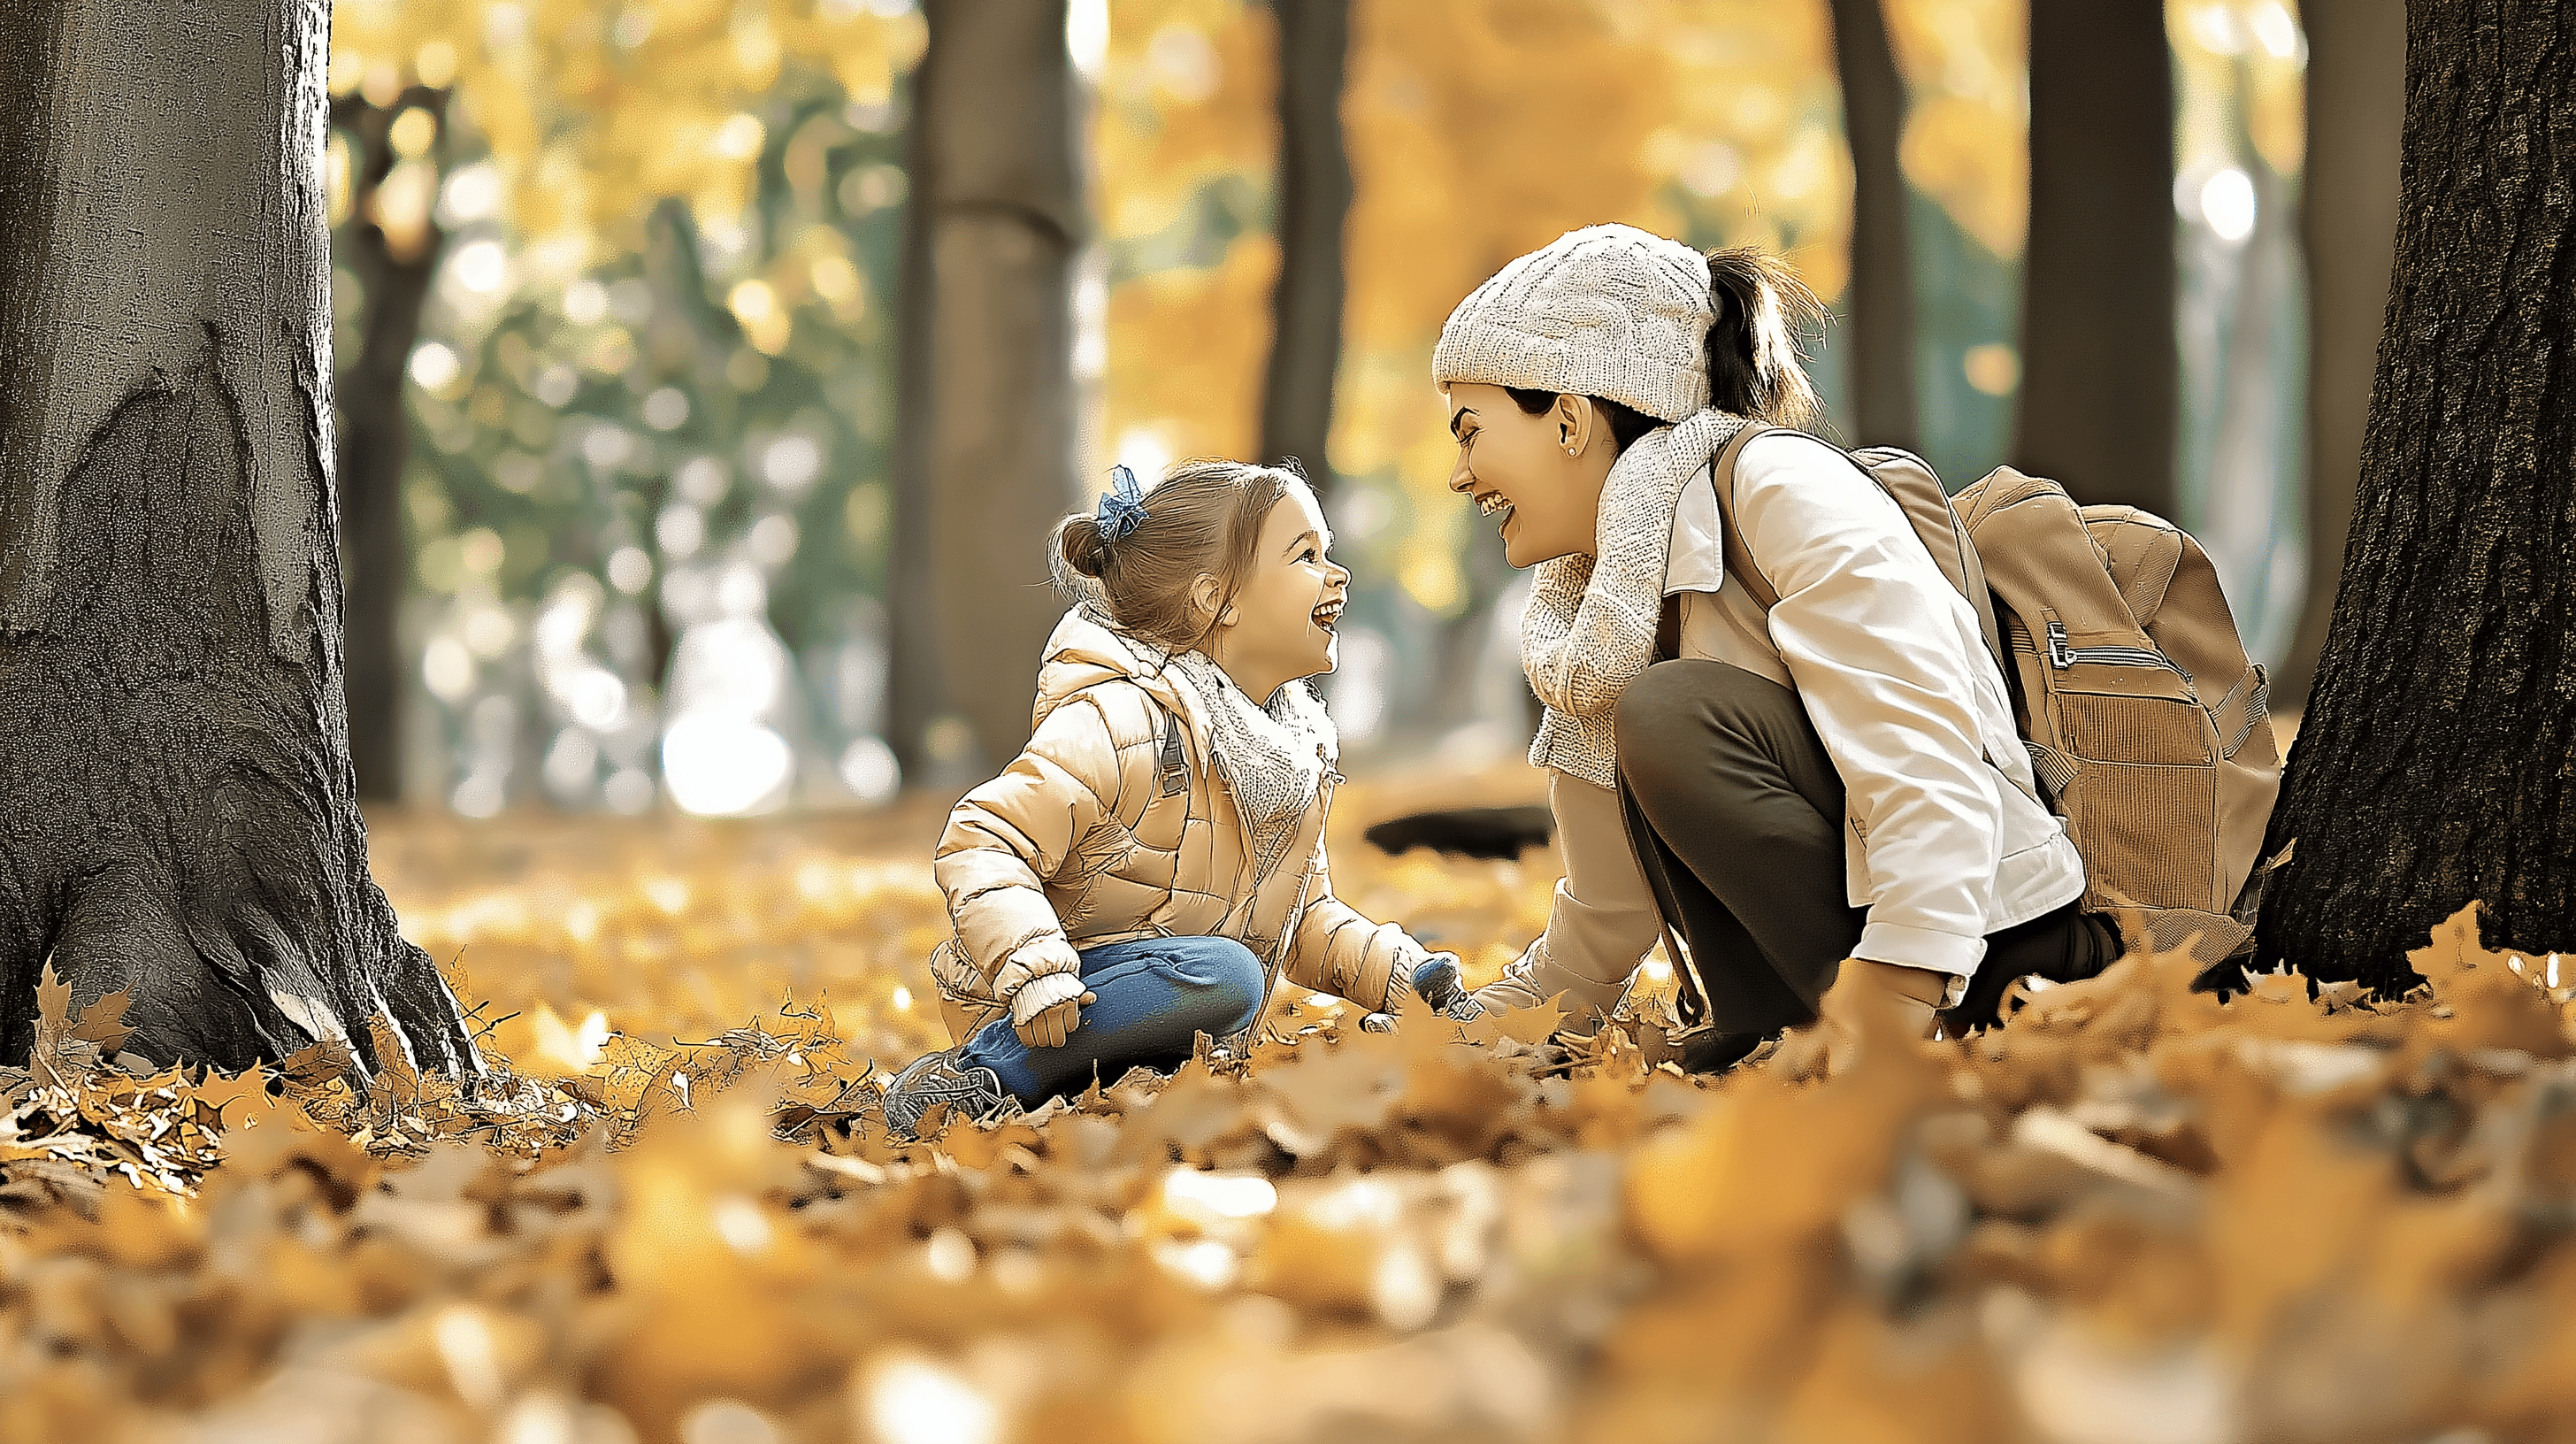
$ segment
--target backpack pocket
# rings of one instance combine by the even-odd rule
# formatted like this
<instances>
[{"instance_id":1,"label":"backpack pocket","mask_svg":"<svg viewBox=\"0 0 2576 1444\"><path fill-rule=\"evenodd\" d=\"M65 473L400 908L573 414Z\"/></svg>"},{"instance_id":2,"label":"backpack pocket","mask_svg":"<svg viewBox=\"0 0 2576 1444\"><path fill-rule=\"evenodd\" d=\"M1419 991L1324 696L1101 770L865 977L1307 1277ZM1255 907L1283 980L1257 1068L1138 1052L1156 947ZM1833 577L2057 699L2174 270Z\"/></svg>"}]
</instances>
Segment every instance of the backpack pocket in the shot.
<instances>
[{"instance_id":1,"label":"backpack pocket","mask_svg":"<svg viewBox=\"0 0 2576 1444\"><path fill-rule=\"evenodd\" d=\"M2216 775L2207 765L2159 765L2081 758L2063 797L2068 831L2087 867L2086 908L2092 912L2130 905L2217 911L2211 904L2217 868L2216 835L2207 823L2216 806Z\"/></svg>"},{"instance_id":2,"label":"backpack pocket","mask_svg":"<svg viewBox=\"0 0 2576 1444\"><path fill-rule=\"evenodd\" d=\"M2087 908L2100 910L2129 905L2216 911L2217 837L2209 823L2218 803L2215 765L2221 740L2182 670L2148 647L2073 647L2052 613L2042 612L2049 639L2040 668L2055 751L2072 772L2057 795L2070 835L2087 864Z\"/></svg>"}]
</instances>

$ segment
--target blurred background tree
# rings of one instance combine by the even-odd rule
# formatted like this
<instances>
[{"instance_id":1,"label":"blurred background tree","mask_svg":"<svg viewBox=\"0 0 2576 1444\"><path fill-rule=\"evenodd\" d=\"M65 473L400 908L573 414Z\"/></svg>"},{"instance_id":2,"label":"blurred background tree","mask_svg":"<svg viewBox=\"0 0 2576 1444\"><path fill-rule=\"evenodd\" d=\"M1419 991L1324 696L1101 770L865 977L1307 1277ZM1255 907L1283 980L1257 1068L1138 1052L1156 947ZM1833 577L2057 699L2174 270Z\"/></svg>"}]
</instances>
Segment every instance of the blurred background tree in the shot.
<instances>
[{"instance_id":1,"label":"blurred background tree","mask_svg":"<svg viewBox=\"0 0 2576 1444\"><path fill-rule=\"evenodd\" d=\"M1271 347L1265 374L1260 457L1272 463L1295 458L1330 502L1331 472L1327 456L1346 295L1345 234L1354 185L1341 113L1351 36L1351 0L1272 0L1278 28L1277 96L1280 269L1274 288Z\"/></svg>"},{"instance_id":2,"label":"blurred background tree","mask_svg":"<svg viewBox=\"0 0 2576 1444\"><path fill-rule=\"evenodd\" d=\"M2305 142L2299 240L2307 271L2311 356L2306 394L2306 549L2297 628L2272 684L2275 706L2304 708L2332 609L2352 511L2372 377L2389 296L2398 213L2401 106L2390 99L2404 94L2406 20L2404 0L2313 0L2303 11L2309 53L2303 127Z\"/></svg>"},{"instance_id":3,"label":"blurred background tree","mask_svg":"<svg viewBox=\"0 0 2576 1444\"><path fill-rule=\"evenodd\" d=\"M2022 352L2026 361L2013 452L2020 470L2061 480L2080 503L2129 503L2168 517L2177 515L2173 462L2177 371L2173 330L2175 243L2168 205L2174 171L2174 91L2163 0L2030 0L2030 209Z\"/></svg>"},{"instance_id":4,"label":"blurred background tree","mask_svg":"<svg viewBox=\"0 0 2576 1444\"><path fill-rule=\"evenodd\" d=\"M928 47L913 75L896 473L903 581L892 598L896 651L934 647L933 657L897 663L909 687L896 701L897 754L907 765L937 764L961 782L1014 756L1030 733L1030 674L1062 607L1049 590L1043 542L1075 494L1071 291L1085 226L1075 150L1076 119L1064 0L926 0Z\"/></svg>"},{"instance_id":5,"label":"blurred background tree","mask_svg":"<svg viewBox=\"0 0 2576 1444\"><path fill-rule=\"evenodd\" d=\"M2260 657L2291 661L2309 557L2340 545L2305 481L2310 384L2341 396L2376 331L2347 328L2307 367L2308 296L2293 206L2320 215L2379 178L2366 157L2303 190L2305 35L2281 0L2186 0L2124 12L2120 35L2040 12L1992 0L1074 0L1011 11L1022 38L976 59L938 47L950 10L909 0L348 0L335 29L341 338L353 473L395 476L349 493L352 591L401 580L353 601L353 636L400 609L399 713L365 686L353 706L415 723L396 774L410 797L484 815L510 803L727 812L882 799L903 779L955 785L1017 743L1043 621L1042 523L1092 497L1113 461L1150 475L1185 454L1297 456L1319 482L1357 583L1331 694L1356 764L1415 758L1468 766L1517 753L1527 733L1514 641L1521 581L1445 482L1450 450L1424 374L1447 309L1502 262L1576 225L1623 219L1706 245L1753 242L1785 253L1845 319L1815 341L1814 366L1838 440L1915 445L1957 486L2015 454L2056 469L2080 492L2150 500L2204 534ZM959 126L1042 168L962 180ZM2107 358L2144 377L2090 392L2025 388L2026 372L2070 383ZM1033 247L1001 295L955 267L993 266L1006 230ZM943 268L937 236L973 230L988 254ZM2132 443L2044 458L2031 439L2051 434ZM2362 82L2337 104L2384 116L2397 102ZM2371 287L2367 264L2334 287L2348 318ZM2068 265L2048 261L2050 225L2072 226ZM944 92L925 45L970 75ZM382 423L398 390L416 442ZM2099 175L2101 210L2061 176ZM2320 496L2351 466L2319 457ZM2047 104L2071 96L2059 146Z\"/></svg>"},{"instance_id":6,"label":"blurred background tree","mask_svg":"<svg viewBox=\"0 0 2576 1444\"><path fill-rule=\"evenodd\" d=\"M1918 448L1915 339L1916 329L1907 191L1900 158L1907 95L1890 45L1881 0L1831 0L1835 53L1853 173L1852 260L1848 321L1851 337L1851 417L1858 435L1872 445Z\"/></svg>"}]
</instances>

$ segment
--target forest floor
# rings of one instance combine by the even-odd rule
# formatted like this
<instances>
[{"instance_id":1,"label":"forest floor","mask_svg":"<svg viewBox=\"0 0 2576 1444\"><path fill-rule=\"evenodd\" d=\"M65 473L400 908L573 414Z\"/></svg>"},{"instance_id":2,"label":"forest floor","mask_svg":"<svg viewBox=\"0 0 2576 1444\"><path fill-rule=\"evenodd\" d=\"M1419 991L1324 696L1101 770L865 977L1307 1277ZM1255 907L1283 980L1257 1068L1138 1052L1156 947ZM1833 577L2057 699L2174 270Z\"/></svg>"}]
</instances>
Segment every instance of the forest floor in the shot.
<instances>
[{"instance_id":1,"label":"forest floor","mask_svg":"<svg viewBox=\"0 0 2576 1444\"><path fill-rule=\"evenodd\" d=\"M763 1443L1391 1439L1938 1441L2483 1441L2576 1439L2576 988L2556 987L2559 960L2483 952L2465 913L2414 959L2430 986L2394 1003L2274 976L2229 1004L2191 991L2187 958L2131 956L2097 981L2037 993L2008 1025L1965 1041L1876 1049L1830 1082L1681 1076L1651 1023L1554 1050L1545 1011L1459 1027L1422 1012L1375 1036L1329 999L1294 998L1250 1063L1121 1081L1036 1117L892 1144L867 1104L883 1070L945 1040L921 961L947 924L926 863L942 800L914 798L882 814L728 824L378 818L376 875L482 1023L500 1075L480 1091L399 1073L363 1099L308 1057L277 1080L133 1079L94 1066L118 1025L53 1003L33 1067L0 1083L0 1439ZM1545 849L1514 863L1383 855L1359 838L1370 821L1425 806L1535 801L1538 779L1518 767L1476 777L1354 784L1330 840L1341 893L1460 952L1478 981L1543 925L1555 873Z\"/></svg>"}]
</instances>

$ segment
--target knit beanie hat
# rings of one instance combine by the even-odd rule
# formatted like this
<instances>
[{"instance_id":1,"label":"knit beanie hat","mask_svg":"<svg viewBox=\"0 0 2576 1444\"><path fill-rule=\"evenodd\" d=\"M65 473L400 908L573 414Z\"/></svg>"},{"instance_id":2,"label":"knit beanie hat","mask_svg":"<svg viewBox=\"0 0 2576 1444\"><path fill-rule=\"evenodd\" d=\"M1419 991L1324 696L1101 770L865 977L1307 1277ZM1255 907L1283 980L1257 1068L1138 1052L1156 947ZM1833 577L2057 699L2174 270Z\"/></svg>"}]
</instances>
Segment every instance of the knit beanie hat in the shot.
<instances>
[{"instance_id":1,"label":"knit beanie hat","mask_svg":"<svg viewBox=\"0 0 2576 1444\"><path fill-rule=\"evenodd\" d=\"M1604 398L1665 421L1679 421L1709 405L1711 395L1704 344L1715 315L1707 261L1690 247L1627 225L1611 224L1582 228L1509 263L1459 304L1445 323L1432 362L1435 383L1474 382Z\"/></svg>"}]
</instances>

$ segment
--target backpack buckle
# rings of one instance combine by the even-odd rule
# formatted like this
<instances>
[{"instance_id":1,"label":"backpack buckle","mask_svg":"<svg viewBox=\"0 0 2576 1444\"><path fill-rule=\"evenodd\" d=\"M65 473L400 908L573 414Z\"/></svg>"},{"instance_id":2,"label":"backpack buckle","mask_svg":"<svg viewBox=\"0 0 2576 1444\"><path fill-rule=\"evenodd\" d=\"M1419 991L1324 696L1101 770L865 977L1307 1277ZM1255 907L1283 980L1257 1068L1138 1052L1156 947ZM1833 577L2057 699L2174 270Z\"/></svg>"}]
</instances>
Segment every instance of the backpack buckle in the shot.
<instances>
[{"instance_id":1,"label":"backpack buckle","mask_svg":"<svg viewBox=\"0 0 2576 1444\"><path fill-rule=\"evenodd\" d=\"M1157 775L1160 795L1167 797L1186 793L1189 788L1189 771L1178 717L1167 714L1165 732L1161 743Z\"/></svg>"},{"instance_id":2,"label":"backpack buckle","mask_svg":"<svg viewBox=\"0 0 2576 1444\"><path fill-rule=\"evenodd\" d=\"M2075 660L2066 628L2061 621L2049 620L2045 625L2047 654L2053 667L2062 671L2070 669Z\"/></svg>"}]
</instances>

